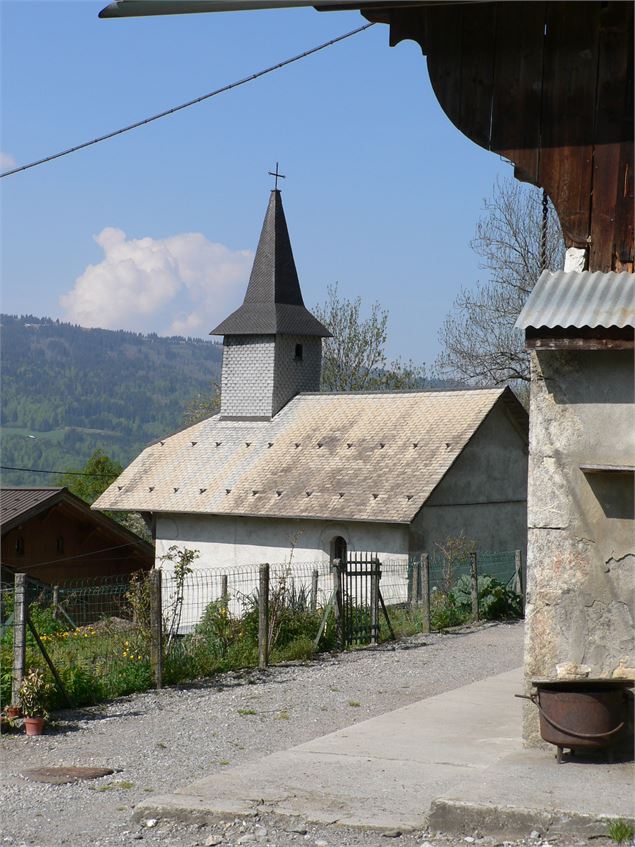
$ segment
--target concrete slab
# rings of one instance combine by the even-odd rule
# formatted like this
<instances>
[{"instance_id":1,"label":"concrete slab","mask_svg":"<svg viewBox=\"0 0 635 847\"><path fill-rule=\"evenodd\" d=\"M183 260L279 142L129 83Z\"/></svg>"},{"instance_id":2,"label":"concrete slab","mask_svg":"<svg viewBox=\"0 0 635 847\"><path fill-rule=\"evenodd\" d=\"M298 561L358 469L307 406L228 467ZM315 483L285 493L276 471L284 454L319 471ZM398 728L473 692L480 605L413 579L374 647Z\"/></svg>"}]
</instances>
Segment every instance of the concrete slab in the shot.
<instances>
[{"instance_id":1,"label":"concrete slab","mask_svg":"<svg viewBox=\"0 0 635 847\"><path fill-rule=\"evenodd\" d=\"M557 765L550 751L521 749L521 702L512 695L522 690L522 670L518 669L438 695L259 760L223 771L179 789L175 794L152 797L137 806L134 818L167 818L204 822L224 817L269 814L297 816L308 822L406 831L431 826L442 831L491 833L512 836L525 835L533 829L581 833L598 832L598 818L632 816L632 766L576 763Z\"/></svg>"},{"instance_id":2,"label":"concrete slab","mask_svg":"<svg viewBox=\"0 0 635 847\"><path fill-rule=\"evenodd\" d=\"M252 814L257 811L300 816L307 821L379 828L415 828L424 826L431 802L466 775L479 773L518 745L521 705L512 695L521 690L521 670L515 670L418 702L287 750L192 783L173 795L150 798L137 808L135 817L193 817L203 821L206 815Z\"/></svg>"},{"instance_id":3,"label":"concrete slab","mask_svg":"<svg viewBox=\"0 0 635 847\"><path fill-rule=\"evenodd\" d=\"M451 791L439 796L432 804L429 819L431 828L447 832L469 834L476 829L491 835L522 837L532 830L551 835L572 834L588 837L606 835L606 818L635 819L634 771L632 762L604 763L596 757L575 757L558 766L551 748L544 749L521 749L504 757L483 772L478 779L458 783Z\"/></svg>"}]
</instances>

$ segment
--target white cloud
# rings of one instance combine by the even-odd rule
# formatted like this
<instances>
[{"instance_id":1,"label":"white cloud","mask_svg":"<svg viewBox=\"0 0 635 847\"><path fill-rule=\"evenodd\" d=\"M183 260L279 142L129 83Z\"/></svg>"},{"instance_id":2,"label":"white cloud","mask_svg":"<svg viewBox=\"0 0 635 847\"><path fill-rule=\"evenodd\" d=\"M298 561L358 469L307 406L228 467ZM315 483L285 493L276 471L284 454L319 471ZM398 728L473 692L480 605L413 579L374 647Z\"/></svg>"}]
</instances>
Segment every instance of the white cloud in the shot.
<instances>
[{"instance_id":1,"label":"white cloud","mask_svg":"<svg viewBox=\"0 0 635 847\"><path fill-rule=\"evenodd\" d=\"M0 151L0 171L4 171L9 170L15 167L17 163L15 159L11 154L5 153Z\"/></svg>"},{"instance_id":2,"label":"white cloud","mask_svg":"<svg viewBox=\"0 0 635 847\"><path fill-rule=\"evenodd\" d=\"M248 250L235 251L221 244L211 242L199 233L185 233L162 239L145 238L128 240L123 230L107 226L94 239L104 252L104 258L97 264L88 266L76 280L74 287L59 299L68 319L83 326L158 332L162 334L205 335L242 301L254 253Z\"/></svg>"}]
</instances>

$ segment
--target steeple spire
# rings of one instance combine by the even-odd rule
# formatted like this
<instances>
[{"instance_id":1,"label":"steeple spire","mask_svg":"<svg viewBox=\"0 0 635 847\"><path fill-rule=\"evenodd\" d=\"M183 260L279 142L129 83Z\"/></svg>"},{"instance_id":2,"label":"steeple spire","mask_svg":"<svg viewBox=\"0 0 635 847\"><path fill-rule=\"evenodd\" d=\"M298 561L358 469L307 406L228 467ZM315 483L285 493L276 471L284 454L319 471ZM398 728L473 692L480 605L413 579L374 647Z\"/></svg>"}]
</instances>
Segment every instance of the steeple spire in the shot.
<instances>
[{"instance_id":1,"label":"steeple spire","mask_svg":"<svg viewBox=\"0 0 635 847\"><path fill-rule=\"evenodd\" d=\"M242 305L209 334L214 335L294 335L328 337L331 333L305 308L302 296L279 189L272 189L244 301Z\"/></svg>"}]
</instances>

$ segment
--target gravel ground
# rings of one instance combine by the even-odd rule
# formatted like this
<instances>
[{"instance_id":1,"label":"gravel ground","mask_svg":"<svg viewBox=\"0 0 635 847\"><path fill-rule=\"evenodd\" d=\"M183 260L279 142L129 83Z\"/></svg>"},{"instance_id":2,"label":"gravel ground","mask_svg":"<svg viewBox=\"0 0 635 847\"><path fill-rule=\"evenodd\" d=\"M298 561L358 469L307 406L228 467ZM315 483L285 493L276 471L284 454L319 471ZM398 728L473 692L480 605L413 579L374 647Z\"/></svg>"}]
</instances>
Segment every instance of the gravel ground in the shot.
<instances>
[{"instance_id":1,"label":"gravel ground","mask_svg":"<svg viewBox=\"0 0 635 847\"><path fill-rule=\"evenodd\" d=\"M131 814L135 804L152 793L165 793L211 773L295 745L343 727L485 677L518 667L522 662L522 623L467 627L456 633L414 637L398 643L337 655L326 655L308 663L291 663L260 671L231 672L194 684L134 695L89 709L56 713L54 725L40 739L6 734L0 741L4 771L0 790L3 830L1 844L49 847L109 847L139 840L171 847L248 844L321 847L386 847L386 837L378 833L307 825L292 819L258 819L225 821L203 827L164 822L151 826L131 823ZM66 765L116 768L116 774L71 785L50 785L28 781L19 775L26 768ZM399 845L442 845L466 842L423 833L408 833L398 838Z\"/></svg>"}]
</instances>

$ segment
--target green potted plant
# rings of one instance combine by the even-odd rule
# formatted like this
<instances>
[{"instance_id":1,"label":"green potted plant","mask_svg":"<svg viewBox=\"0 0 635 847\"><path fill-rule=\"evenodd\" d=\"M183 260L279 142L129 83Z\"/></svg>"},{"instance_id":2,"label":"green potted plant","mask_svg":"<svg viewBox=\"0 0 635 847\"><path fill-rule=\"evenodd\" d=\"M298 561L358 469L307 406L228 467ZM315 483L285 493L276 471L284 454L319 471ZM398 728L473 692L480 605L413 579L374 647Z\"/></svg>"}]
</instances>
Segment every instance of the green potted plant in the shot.
<instances>
[{"instance_id":1,"label":"green potted plant","mask_svg":"<svg viewBox=\"0 0 635 847\"><path fill-rule=\"evenodd\" d=\"M30 736L41 735L43 731L45 721L48 717L46 706L53 686L45 680L44 673L38 669L31 669L23 679L19 689L19 697L24 719L26 734Z\"/></svg>"}]
</instances>

